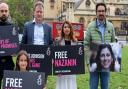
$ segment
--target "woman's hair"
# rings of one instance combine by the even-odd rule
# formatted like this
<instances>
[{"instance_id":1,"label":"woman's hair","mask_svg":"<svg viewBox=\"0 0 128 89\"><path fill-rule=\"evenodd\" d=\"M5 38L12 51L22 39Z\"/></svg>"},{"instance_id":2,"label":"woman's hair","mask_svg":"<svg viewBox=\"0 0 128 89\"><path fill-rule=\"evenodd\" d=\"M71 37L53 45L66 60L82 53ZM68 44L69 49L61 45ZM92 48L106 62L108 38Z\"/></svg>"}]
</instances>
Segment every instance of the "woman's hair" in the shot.
<instances>
[{"instance_id":1,"label":"woman's hair","mask_svg":"<svg viewBox=\"0 0 128 89\"><path fill-rule=\"evenodd\" d=\"M111 56L111 57L113 60L110 66L110 70L113 71L114 71L114 66L115 64L114 59L115 61L114 53L113 52L110 44L102 44L98 46L100 47L99 48L97 52L96 60L98 68L98 71L102 71L102 69L100 57L101 51L106 48L108 48L109 52L110 50Z\"/></svg>"},{"instance_id":2,"label":"woman's hair","mask_svg":"<svg viewBox=\"0 0 128 89\"><path fill-rule=\"evenodd\" d=\"M61 38L65 38L64 27L65 24L68 24L70 29L70 33L68 37L69 39L74 41L74 39L73 28L70 22L66 21L62 24L62 29Z\"/></svg>"},{"instance_id":3,"label":"woman's hair","mask_svg":"<svg viewBox=\"0 0 128 89\"><path fill-rule=\"evenodd\" d=\"M27 52L23 50L22 50L18 53L16 61L16 66L15 70L16 70L20 71L19 60L22 55L25 55L27 59L27 65L26 70L29 70L29 58Z\"/></svg>"}]
</instances>

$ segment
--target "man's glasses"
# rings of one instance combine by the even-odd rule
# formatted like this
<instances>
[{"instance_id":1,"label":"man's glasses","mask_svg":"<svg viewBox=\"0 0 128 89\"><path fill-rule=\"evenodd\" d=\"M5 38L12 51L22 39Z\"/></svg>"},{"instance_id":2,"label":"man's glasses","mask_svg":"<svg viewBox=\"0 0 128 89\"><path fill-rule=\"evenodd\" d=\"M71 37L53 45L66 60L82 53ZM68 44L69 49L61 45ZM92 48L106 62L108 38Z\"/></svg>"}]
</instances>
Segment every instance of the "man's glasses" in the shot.
<instances>
[{"instance_id":1,"label":"man's glasses","mask_svg":"<svg viewBox=\"0 0 128 89\"><path fill-rule=\"evenodd\" d=\"M105 10L97 10L97 12L105 12Z\"/></svg>"}]
</instances>

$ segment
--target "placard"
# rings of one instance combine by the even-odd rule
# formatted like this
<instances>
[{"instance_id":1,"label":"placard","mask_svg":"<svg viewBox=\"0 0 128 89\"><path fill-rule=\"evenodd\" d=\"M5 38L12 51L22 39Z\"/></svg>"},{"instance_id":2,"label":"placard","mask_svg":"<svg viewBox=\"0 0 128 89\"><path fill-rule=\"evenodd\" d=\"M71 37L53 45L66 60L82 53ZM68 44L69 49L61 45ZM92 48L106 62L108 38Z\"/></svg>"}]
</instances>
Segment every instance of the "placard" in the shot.
<instances>
[{"instance_id":1,"label":"placard","mask_svg":"<svg viewBox=\"0 0 128 89\"><path fill-rule=\"evenodd\" d=\"M53 74L52 73L52 61L51 52L52 54L51 50L51 46L41 45L21 45L21 50L26 50L29 56L30 61L29 66L31 68L28 68L32 71L40 72L44 72L49 75Z\"/></svg>"},{"instance_id":2,"label":"placard","mask_svg":"<svg viewBox=\"0 0 128 89\"><path fill-rule=\"evenodd\" d=\"M26 50L28 52L30 60L30 70L40 72L44 72L49 75L53 75L64 74L64 75L71 74L83 74L85 73L84 56L84 47L83 45L67 46L57 46L49 45L51 46L41 45L22 45L21 48L22 50Z\"/></svg>"},{"instance_id":3,"label":"placard","mask_svg":"<svg viewBox=\"0 0 128 89\"><path fill-rule=\"evenodd\" d=\"M121 48L121 44L117 43L106 43L102 44L98 44L98 46L93 47L93 49L91 49L90 65L90 71L92 72L96 71L105 72L113 71L111 72L120 72L121 70L121 53L122 55ZM98 48L95 48L96 47Z\"/></svg>"},{"instance_id":4,"label":"placard","mask_svg":"<svg viewBox=\"0 0 128 89\"><path fill-rule=\"evenodd\" d=\"M76 45L72 46L56 46L52 48L52 57L53 55L52 59L53 69L53 74L56 75L61 74L65 75L74 74L84 74L85 72L85 67L84 62L85 64L84 59L84 46L82 45Z\"/></svg>"},{"instance_id":5,"label":"placard","mask_svg":"<svg viewBox=\"0 0 128 89\"><path fill-rule=\"evenodd\" d=\"M3 89L43 89L44 85L44 81L45 75L44 73L30 72L26 72L14 71L10 71L6 70L4 71L3 84Z\"/></svg>"},{"instance_id":6,"label":"placard","mask_svg":"<svg viewBox=\"0 0 128 89\"><path fill-rule=\"evenodd\" d=\"M12 55L18 52L19 48L19 44L18 37L17 27L14 27L13 25L10 25L6 26L0 26L0 56L5 56Z\"/></svg>"}]
</instances>

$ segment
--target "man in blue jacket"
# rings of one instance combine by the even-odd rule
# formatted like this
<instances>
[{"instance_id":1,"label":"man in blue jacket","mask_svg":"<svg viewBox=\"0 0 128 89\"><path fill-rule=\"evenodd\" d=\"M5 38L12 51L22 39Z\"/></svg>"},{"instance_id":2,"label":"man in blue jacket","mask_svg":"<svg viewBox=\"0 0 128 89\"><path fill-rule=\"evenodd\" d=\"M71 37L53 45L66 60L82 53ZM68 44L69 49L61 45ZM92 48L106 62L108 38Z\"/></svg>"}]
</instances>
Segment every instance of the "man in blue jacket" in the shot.
<instances>
[{"instance_id":1,"label":"man in blue jacket","mask_svg":"<svg viewBox=\"0 0 128 89\"><path fill-rule=\"evenodd\" d=\"M47 24L43 22L44 11L44 7L42 2L41 1L37 1L35 4L34 9L34 20L26 23L25 22L24 29L22 40L22 44L26 44L41 45L48 45L52 44L53 40L52 42L52 34L51 27ZM45 82L46 84L47 79L47 75L46 73Z\"/></svg>"}]
</instances>

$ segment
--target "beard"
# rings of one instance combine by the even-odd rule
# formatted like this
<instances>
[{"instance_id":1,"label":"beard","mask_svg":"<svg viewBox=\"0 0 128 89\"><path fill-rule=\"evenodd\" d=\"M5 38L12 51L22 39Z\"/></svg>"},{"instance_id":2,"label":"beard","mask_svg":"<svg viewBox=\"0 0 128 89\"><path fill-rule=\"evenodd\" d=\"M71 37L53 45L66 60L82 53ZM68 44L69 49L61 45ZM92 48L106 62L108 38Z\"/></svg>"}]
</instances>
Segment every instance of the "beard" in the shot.
<instances>
[{"instance_id":1,"label":"beard","mask_svg":"<svg viewBox=\"0 0 128 89\"><path fill-rule=\"evenodd\" d=\"M100 21L102 21L106 18L105 17L104 15L100 15L99 18Z\"/></svg>"},{"instance_id":2,"label":"beard","mask_svg":"<svg viewBox=\"0 0 128 89\"><path fill-rule=\"evenodd\" d=\"M3 15L4 16L0 17L0 19L2 22L6 22L7 20L7 16Z\"/></svg>"}]
</instances>

